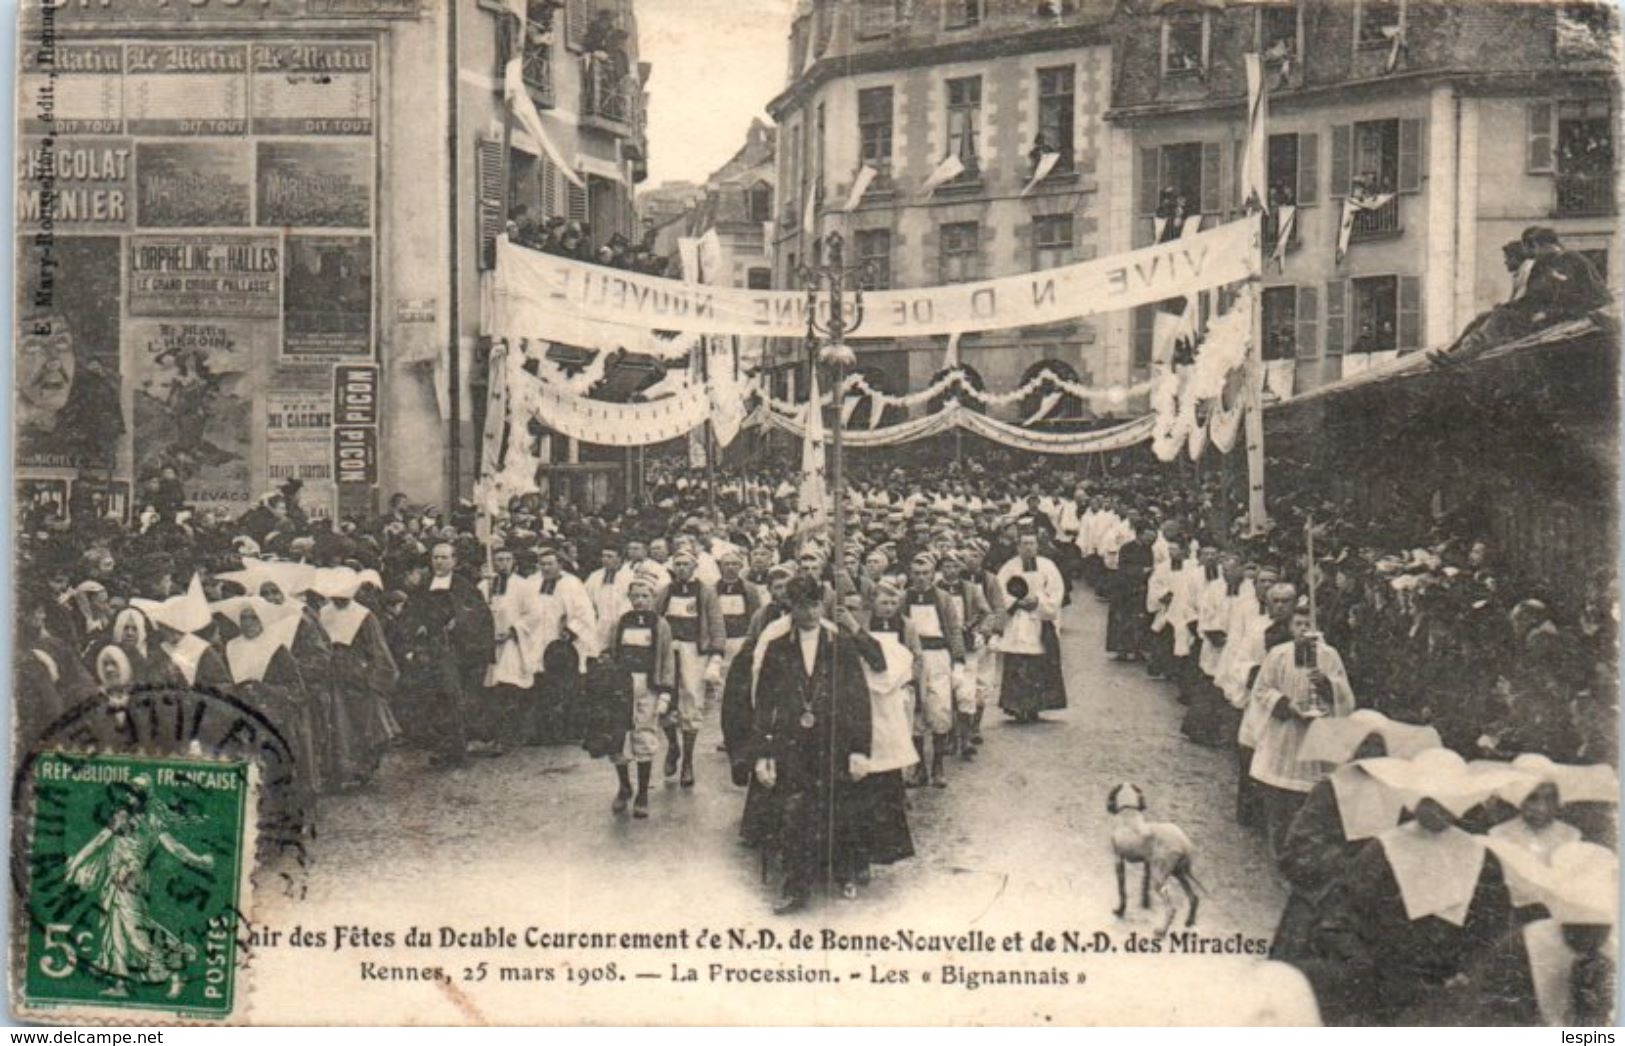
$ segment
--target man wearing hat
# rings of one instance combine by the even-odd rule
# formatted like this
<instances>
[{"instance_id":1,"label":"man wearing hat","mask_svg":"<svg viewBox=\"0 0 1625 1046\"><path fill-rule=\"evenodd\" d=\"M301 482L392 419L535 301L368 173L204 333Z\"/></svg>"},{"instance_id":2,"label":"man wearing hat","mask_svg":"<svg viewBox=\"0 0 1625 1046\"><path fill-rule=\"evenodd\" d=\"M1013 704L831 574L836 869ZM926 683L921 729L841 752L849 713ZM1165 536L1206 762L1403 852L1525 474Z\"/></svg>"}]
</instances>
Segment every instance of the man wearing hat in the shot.
<instances>
[{"instance_id":1,"label":"man wearing hat","mask_svg":"<svg viewBox=\"0 0 1625 1046\"><path fill-rule=\"evenodd\" d=\"M670 628L677 675L677 701L666 718L665 733L668 745L664 768L667 777L681 773L680 784L686 788L694 786L693 756L696 739L703 718L707 691L722 681L722 664L726 648L726 628L716 590L693 576L698 562L691 549L683 547L671 559L671 582L658 608Z\"/></svg>"}]
</instances>

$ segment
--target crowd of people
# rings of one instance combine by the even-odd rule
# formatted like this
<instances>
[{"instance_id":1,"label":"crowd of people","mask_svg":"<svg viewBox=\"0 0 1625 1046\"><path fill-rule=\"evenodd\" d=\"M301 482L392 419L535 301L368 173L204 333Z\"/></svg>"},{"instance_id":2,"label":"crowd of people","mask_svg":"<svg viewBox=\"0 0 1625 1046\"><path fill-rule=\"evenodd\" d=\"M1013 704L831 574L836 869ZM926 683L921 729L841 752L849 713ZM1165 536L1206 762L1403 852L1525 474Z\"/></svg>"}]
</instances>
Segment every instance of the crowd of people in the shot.
<instances>
[{"instance_id":1,"label":"crowd of people","mask_svg":"<svg viewBox=\"0 0 1625 1046\"><path fill-rule=\"evenodd\" d=\"M657 277L670 275L670 259L654 252L652 231L641 240L634 242L621 233L614 233L606 240L595 246L588 223L557 216L542 219L531 213L528 204L517 203L507 224L507 235L516 244L546 253Z\"/></svg>"},{"instance_id":2,"label":"crowd of people","mask_svg":"<svg viewBox=\"0 0 1625 1046\"><path fill-rule=\"evenodd\" d=\"M1291 892L1270 955L1303 971L1329 1024L1608 1022L1612 1004L1611 934L1617 898L1616 822L1617 600L1611 574L1595 576L1568 608L1559 611L1500 567L1488 543L1443 518L1407 530L1403 520L1363 521L1346 505L1288 496L1276 500L1275 526L1252 538L1225 533L1208 500L1130 478L1082 487L1051 516L1062 541L1076 547L1078 572L1108 605L1107 652L1167 680L1185 709L1181 732L1192 742L1236 751L1236 820L1258 836Z\"/></svg>"},{"instance_id":3,"label":"crowd of people","mask_svg":"<svg viewBox=\"0 0 1625 1046\"><path fill-rule=\"evenodd\" d=\"M1237 751L1236 815L1277 861L1293 892L1275 950L1308 974L1329 1020L1405 1016L1497 942L1516 912L1498 857L1461 826L1535 839L1543 856L1580 839L1612 845L1612 820L1562 797L1576 766L1614 763L1616 594L1607 575L1564 604L1506 571L1488 542L1449 519L1363 521L1347 507L1282 490L1272 503L1275 525L1252 537L1219 490L1147 460L1105 472L1066 473L1049 462L985 456L937 469L852 464L841 554L796 511L797 475L789 466L719 472L715 490L689 468L652 461L641 503L600 512L523 497L499 520L413 505L400 494L375 518L308 519L292 483L238 517L189 510L158 482L134 521L25 519L20 535L20 628L14 665L25 741L86 700L116 706L144 687L213 687L254 706L288 739L302 783L282 813L314 826L320 796L366 785L393 748L419 748L438 769L530 744L578 743L614 768L608 815L641 820L660 814L650 795L656 767L680 789L731 785L698 779L696 752L719 745L742 796L740 836L783 872L778 911L801 909L824 887L855 898L877 868L912 856L909 789L944 789L973 770L990 706L1020 725L1067 705L1058 623L1063 605L1094 593L1107 605L1107 652L1169 682L1190 742ZM1455 876L1448 906L1415 913L1413 871L1435 863ZM1378 779L1430 751L1430 772L1407 793ZM1356 909L1383 914L1353 927L1336 922Z\"/></svg>"}]
</instances>

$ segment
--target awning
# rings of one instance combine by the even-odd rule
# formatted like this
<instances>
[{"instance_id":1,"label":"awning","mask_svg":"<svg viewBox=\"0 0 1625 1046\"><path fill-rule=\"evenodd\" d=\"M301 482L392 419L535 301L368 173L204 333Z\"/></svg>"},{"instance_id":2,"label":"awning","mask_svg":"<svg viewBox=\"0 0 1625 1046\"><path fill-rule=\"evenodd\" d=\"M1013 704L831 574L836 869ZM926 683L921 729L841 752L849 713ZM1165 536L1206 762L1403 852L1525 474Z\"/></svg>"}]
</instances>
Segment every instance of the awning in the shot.
<instances>
[{"instance_id":1,"label":"awning","mask_svg":"<svg viewBox=\"0 0 1625 1046\"><path fill-rule=\"evenodd\" d=\"M1399 380L1431 373L1439 373L1446 369L1434 363L1432 352L1416 351L1397 357L1388 363L1313 389L1286 399L1266 404L1266 412L1289 407ZM1473 367L1487 360L1564 345L1586 337L1607 334L1602 325L1588 317L1553 325L1518 340L1498 345L1462 363L1462 367Z\"/></svg>"}]
</instances>

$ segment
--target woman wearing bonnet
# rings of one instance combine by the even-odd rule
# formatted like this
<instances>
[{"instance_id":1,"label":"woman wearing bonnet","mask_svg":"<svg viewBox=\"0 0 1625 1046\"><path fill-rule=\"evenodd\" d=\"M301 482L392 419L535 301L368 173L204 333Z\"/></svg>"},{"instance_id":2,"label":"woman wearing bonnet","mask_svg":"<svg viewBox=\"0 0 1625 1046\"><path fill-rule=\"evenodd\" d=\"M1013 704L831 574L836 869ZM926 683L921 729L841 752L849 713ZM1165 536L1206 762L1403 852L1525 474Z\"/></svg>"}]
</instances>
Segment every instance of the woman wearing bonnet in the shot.
<instances>
[{"instance_id":1,"label":"woman wearing bonnet","mask_svg":"<svg viewBox=\"0 0 1625 1046\"><path fill-rule=\"evenodd\" d=\"M1388 757L1362 761L1362 769L1395 792L1414 819L1380 832L1365 843L1323 902L1313 935L1318 955L1296 962L1314 986L1326 1025L1433 1023L1454 1018L1446 1010L1447 991L1461 987L1466 961L1485 952L1508 927L1511 905L1501 863L1483 840L1460 829L1460 816L1518 776L1511 768L1469 767L1455 752L1434 747L1408 760Z\"/></svg>"},{"instance_id":2,"label":"woman wearing bonnet","mask_svg":"<svg viewBox=\"0 0 1625 1046\"><path fill-rule=\"evenodd\" d=\"M1287 830L1278 858L1279 868L1292 887L1271 947L1270 958L1289 961L1315 956L1312 934L1322 906L1339 877L1369 840L1400 823L1403 799L1365 770L1365 761L1386 756L1406 758L1440 745L1434 728L1397 722L1372 709L1360 709L1346 717L1325 717L1309 725L1298 758L1333 764L1338 768L1313 786Z\"/></svg>"},{"instance_id":3,"label":"woman wearing bonnet","mask_svg":"<svg viewBox=\"0 0 1625 1046\"><path fill-rule=\"evenodd\" d=\"M1612 1024L1616 980L1613 956L1617 953L1618 863L1613 851L1588 842L1569 842L1552 851L1548 861L1532 860L1526 851L1506 851L1491 843L1505 857L1509 881L1519 884L1551 915L1511 929L1472 967L1465 990L1467 1006L1460 1015L1472 1023L1489 1025L1605 1027Z\"/></svg>"}]
</instances>

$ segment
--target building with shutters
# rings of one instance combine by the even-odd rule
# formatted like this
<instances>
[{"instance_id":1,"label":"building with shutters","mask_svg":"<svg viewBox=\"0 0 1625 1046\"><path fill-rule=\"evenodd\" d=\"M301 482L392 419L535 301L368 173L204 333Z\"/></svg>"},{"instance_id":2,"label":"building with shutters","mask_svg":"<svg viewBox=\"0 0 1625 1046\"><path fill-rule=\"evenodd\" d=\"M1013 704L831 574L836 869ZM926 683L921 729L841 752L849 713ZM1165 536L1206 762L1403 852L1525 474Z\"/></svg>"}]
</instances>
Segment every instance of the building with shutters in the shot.
<instances>
[{"instance_id":1,"label":"building with shutters","mask_svg":"<svg viewBox=\"0 0 1625 1046\"><path fill-rule=\"evenodd\" d=\"M1109 248L1117 251L1151 242L1160 195L1167 189L1186 195L1206 226L1241 215L1240 171L1245 133L1245 53L1263 53L1269 96L1268 188L1273 199L1296 206L1296 226L1281 267L1269 266L1264 283L1264 353L1274 381L1290 375L1297 392L1334 380L1394 351L1448 344L1476 314L1507 298L1512 284L1500 248L1529 225L1551 225L1571 249L1586 251L1616 287L1619 268L1614 217L1614 83L1609 61L1617 29L1607 4L1493 4L1423 0L1321 0L1252 4L1207 2L1150 4L1144 14L1123 16L1110 122L1127 135L1102 174L1119 206L1133 208ZM1152 355L1152 309L1134 313L1131 363L1135 374L1146 374ZM1387 202L1356 216L1345 258L1337 250L1341 213L1350 194Z\"/></svg>"},{"instance_id":2,"label":"building with shutters","mask_svg":"<svg viewBox=\"0 0 1625 1046\"><path fill-rule=\"evenodd\" d=\"M906 288L985 279L1088 260L1107 252L1109 127L1103 120L1114 72L1109 34L1112 4L1103 0L1013 3L1006 0L808 0L796 14L789 40L787 86L767 107L778 124L778 196L771 237L775 286L798 289L796 273L817 236L841 232L848 263L870 263L877 287ZM1108 316L1047 327L967 333L958 346L959 360L991 391L1015 387L1041 365L1101 385L1123 371L1111 361L1126 354L1126 318ZM944 365L947 339L861 340L854 343L869 383L894 392L927 386ZM964 174L924 195L921 184L951 154L964 163ZM1052 172L1026 194L1041 140L1060 155ZM802 346L780 345L775 359L789 372L805 365ZM878 173L865 194L848 210L854 179L866 164ZM1087 408L1069 396L1045 418L1077 418ZM781 395L793 383L779 379Z\"/></svg>"},{"instance_id":3,"label":"building with shutters","mask_svg":"<svg viewBox=\"0 0 1625 1046\"><path fill-rule=\"evenodd\" d=\"M553 155L506 114L502 79L513 31L502 0L460 0L465 14L460 40L457 134L469 147L459 157L459 218L460 350L463 391L456 486L466 496L476 475L486 396L486 347L479 337L479 277L492 262L494 241L509 221L538 221L559 217L582 223L591 242L601 246L617 235L635 243L643 238L634 191L647 175L647 86L652 68L639 59L637 23L633 0L530 0L521 39L523 80L553 146ZM544 453L553 463L543 484L545 494L598 505L623 494L628 480L623 451L582 445L571 438L544 436ZM566 178L558 159L571 166L581 185Z\"/></svg>"}]
</instances>

